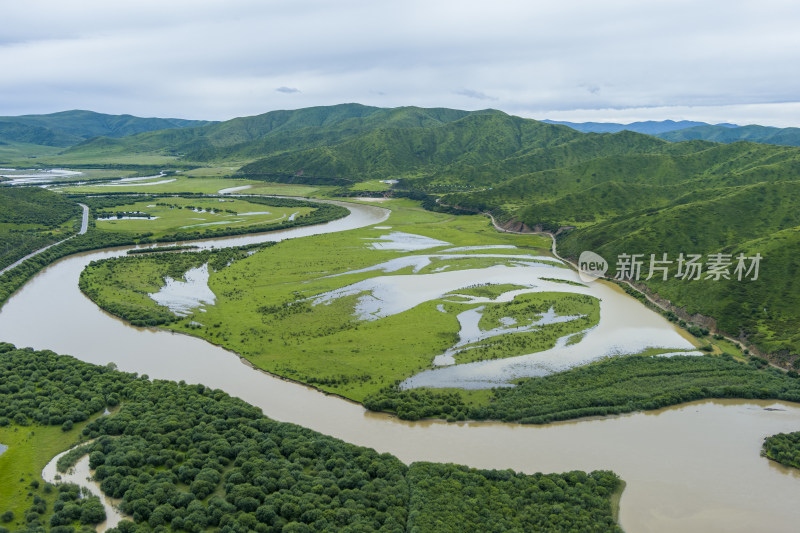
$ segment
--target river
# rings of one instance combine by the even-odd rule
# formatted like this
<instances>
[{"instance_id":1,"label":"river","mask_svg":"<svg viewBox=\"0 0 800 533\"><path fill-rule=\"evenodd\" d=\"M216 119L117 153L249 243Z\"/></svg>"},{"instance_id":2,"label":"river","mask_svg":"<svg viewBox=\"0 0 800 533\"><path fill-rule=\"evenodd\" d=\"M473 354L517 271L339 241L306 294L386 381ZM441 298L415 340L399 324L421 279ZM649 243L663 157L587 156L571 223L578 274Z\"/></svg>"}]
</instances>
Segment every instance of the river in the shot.
<instances>
[{"instance_id":1,"label":"river","mask_svg":"<svg viewBox=\"0 0 800 533\"><path fill-rule=\"evenodd\" d=\"M119 503L104 495L101 490L98 482L90 481L92 473L89 467L89 455L84 455L65 473L58 473L57 464L60 458L72 450L72 448L55 456L42 470L42 477L45 481L53 484L64 483L73 483L86 488L93 495L98 497L106 513L106 520L95 526L95 530L99 533L103 533L106 529L116 527L124 517L115 506Z\"/></svg>"},{"instance_id":2,"label":"river","mask_svg":"<svg viewBox=\"0 0 800 533\"><path fill-rule=\"evenodd\" d=\"M758 401L702 401L646 413L537 426L495 423L403 422L389 415L367 412L359 405L252 369L231 352L189 336L155 329L132 327L99 309L78 290L78 275L90 261L124 254L124 248L79 254L60 260L41 272L12 297L0 311L0 339L24 348L49 349L97 364L116 363L120 370L217 387L262 408L266 415L276 420L292 422L350 442L394 454L406 463L420 460L459 463L481 468L510 468L528 473L612 469L628 483L621 501L620 523L626 531L796 531L800 512L795 500L800 491L800 474L758 456L763 438L774 433L800 430L800 405ZM199 243L202 247L238 245L349 229L382 222L389 213L380 207L349 204L351 216L316 227L306 227L256 236L223 238Z\"/></svg>"}]
</instances>

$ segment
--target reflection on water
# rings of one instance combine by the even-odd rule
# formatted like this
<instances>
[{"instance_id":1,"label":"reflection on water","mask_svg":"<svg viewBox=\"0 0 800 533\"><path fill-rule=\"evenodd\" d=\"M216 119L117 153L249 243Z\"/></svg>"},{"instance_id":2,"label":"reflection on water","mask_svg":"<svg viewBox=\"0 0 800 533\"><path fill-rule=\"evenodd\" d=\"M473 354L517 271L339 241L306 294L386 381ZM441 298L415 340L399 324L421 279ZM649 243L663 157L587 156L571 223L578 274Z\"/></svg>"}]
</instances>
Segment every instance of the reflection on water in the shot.
<instances>
[{"instance_id":1,"label":"reflection on water","mask_svg":"<svg viewBox=\"0 0 800 533\"><path fill-rule=\"evenodd\" d=\"M368 245L371 249L382 250L413 251L448 245L451 243L424 236L395 231L389 234L369 239L378 241L373 242Z\"/></svg>"},{"instance_id":2,"label":"reflection on water","mask_svg":"<svg viewBox=\"0 0 800 533\"><path fill-rule=\"evenodd\" d=\"M0 444L0 455L5 452L8 448L8 446L6 445Z\"/></svg>"},{"instance_id":3,"label":"reflection on water","mask_svg":"<svg viewBox=\"0 0 800 533\"><path fill-rule=\"evenodd\" d=\"M209 278L208 263L199 267L193 268L185 272L184 281L176 280L170 277L165 277L165 285L156 293L149 293L150 298L160 305L168 307L171 312L178 316L187 316L204 304L213 305L216 300L216 296L208 285Z\"/></svg>"},{"instance_id":4,"label":"reflection on water","mask_svg":"<svg viewBox=\"0 0 800 533\"><path fill-rule=\"evenodd\" d=\"M467 346L496 336L536 331L540 326L572 321L586 315L579 315L558 316L552 306L547 312L540 314L538 319L529 318L526 324L518 325L516 319L509 317L500 317L501 326L488 330L481 330L479 324L486 306L482 306L461 312L457 316L460 327L458 342L444 353L434 358L433 364L437 366L451 365L455 364L455 355L478 346Z\"/></svg>"},{"instance_id":5,"label":"reflection on water","mask_svg":"<svg viewBox=\"0 0 800 533\"><path fill-rule=\"evenodd\" d=\"M800 430L800 405L758 401L717 401L697 402L659 411L600 419L535 426L495 423L450 424L437 421L409 423L384 414L366 412L361 406L244 366L235 354L192 337L154 329L131 327L101 311L78 291L78 274L89 261L124 253L117 250L71 256L44 270L15 295L0 311L0 338L13 344L66 353L95 364L116 363L121 370L148 374L152 378L183 380L221 389L259 407L272 419L292 422L359 445L394 454L405 462L420 461L454 462L480 468L512 469L528 473L604 469L614 470L628 483L621 502L621 526L627 531L701 532L714 531L796 531L800 518L796 497L800 492L800 477L758 455L764 438L772 434ZM281 238L380 223L386 212L374 207L353 207L356 216L320 227L279 233ZM624 297L636 304L633 316L649 314L635 299ZM248 238L236 237L223 242L243 245ZM773 404L783 406L783 411L764 411ZM600 320L614 320L613 312ZM622 306L623 318L632 316ZM603 284L609 292L620 290ZM218 240L203 246L224 244Z\"/></svg>"}]
</instances>

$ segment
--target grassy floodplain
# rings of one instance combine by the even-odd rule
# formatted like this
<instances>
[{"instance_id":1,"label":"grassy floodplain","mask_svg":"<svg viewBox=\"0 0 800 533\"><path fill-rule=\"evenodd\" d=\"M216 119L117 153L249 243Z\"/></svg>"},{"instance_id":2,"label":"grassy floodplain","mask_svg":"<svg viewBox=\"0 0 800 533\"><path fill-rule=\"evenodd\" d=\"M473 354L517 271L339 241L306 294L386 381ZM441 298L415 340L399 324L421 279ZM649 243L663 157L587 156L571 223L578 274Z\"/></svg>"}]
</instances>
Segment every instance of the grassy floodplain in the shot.
<instances>
[{"instance_id":1,"label":"grassy floodplain","mask_svg":"<svg viewBox=\"0 0 800 533\"><path fill-rule=\"evenodd\" d=\"M725 340L706 336L696 342L712 355L707 358L675 357L650 364L652 357L665 350L649 349L625 364L626 379L605 387L586 389L586 372L579 368L562 373L563 377L524 379L515 389L479 390L446 389L397 391L395 384L431 366L433 359L459 342L458 313L485 305L473 298L494 298L521 287L511 284L481 285L464 288L378 319L362 320L355 317L361 293L340 290L387 275L408 276L514 264L516 254L547 255L548 240L537 235L517 235L497 232L484 217L451 215L423 210L414 201L394 199L381 204L393 209L389 219L376 227L286 241L225 264L225 268L211 269L209 285L217 301L187 316L170 319L167 328L195 335L240 353L258 367L361 402L373 409L396 411L403 418L438 417L451 419L488 418L537 422L657 407L705 397L768 397L791 399L797 395L797 385L791 376L778 376L756 359L749 360ZM502 327L509 320L553 309L558 316L578 315L577 321L544 325L541 331L499 335L464 346L471 349L456 354L455 363L514 356L551 348L556 339L576 332L570 343L579 342L583 331L598 322L598 307L591 297L572 293L519 294L511 302L490 304L478 323L482 331ZM82 287L101 306L112 311L121 301L139 302L138 317L170 314L146 295L158 289L159 278L180 276L173 260L152 256L135 260L124 258L92 265L82 275ZM369 247L396 231L434 239L438 245L414 251ZM580 401L550 400L541 410L529 411L529 401L561 379L573 397L580 390ZM612 380L621 367L600 361L591 367L592 381ZM387 273L379 270L394 260L432 254L427 263L402 266ZM648 379L664 385L657 390L644 384ZM320 295L336 293L340 296L322 301ZM470 251L473 246L493 247Z\"/></svg>"},{"instance_id":2,"label":"grassy floodplain","mask_svg":"<svg viewBox=\"0 0 800 533\"><path fill-rule=\"evenodd\" d=\"M357 320L353 310L359 295L348 295L315 305L313 300L321 294L380 276L379 270L348 273L388 261L461 247L478 246L514 246L518 247L459 252L452 260L438 257L418 273L422 274L446 267L452 271L506 264L512 260L503 256L523 254L540 255L548 241L540 237L497 233L483 216L458 217L425 211L409 200L393 200L391 218L377 227L282 242L212 273L208 285L217 296L216 303L168 326L173 329L197 335L238 352L259 367L358 400L430 366L433 358L459 341L457 313L480 305L435 299L375 320ZM153 273L166 275L168 263L154 257L118 260L93 266L84 273L82 282L99 304L108 309L121 300L146 302L142 295L153 291ZM416 235L438 239L442 244L423 250L371 249L368 245L393 232L412 232ZM555 293L547 303L559 302L558 314L591 315L581 328L596 318L591 303L573 301L574 295ZM528 351L547 348L557 335L546 342L528 343ZM413 275L413 267L407 265L390 275ZM563 326L556 324L543 326L542 331ZM537 312L548 311L541 301ZM509 341L499 336L497 342ZM482 357L493 357L490 351Z\"/></svg>"},{"instance_id":3,"label":"grassy floodplain","mask_svg":"<svg viewBox=\"0 0 800 533\"><path fill-rule=\"evenodd\" d=\"M143 201L120 205L105 209L95 214L106 215L96 222L97 229L105 231L145 233L151 233L156 237L180 230L187 231L218 227L239 228L285 222L291 218L306 215L313 210L309 207L276 207L252 203L242 199L232 198L181 198L157 197ZM148 214L147 218L136 215L130 214Z\"/></svg>"},{"instance_id":4,"label":"grassy floodplain","mask_svg":"<svg viewBox=\"0 0 800 533\"><path fill-rule=\"evenodd\" d=\"M190 193L215 194L220 190L246 186L250 188L239 192L243 194L301 196L311 196L333 188L302 185L271 183L262 181L226 178L215 172L219 170L203 168L166 176L140 182L132 182L126 185L90 185L71 187L66 190L71 193L96 193L101 194L114 193Z\"/></svg>"}]
</instances>

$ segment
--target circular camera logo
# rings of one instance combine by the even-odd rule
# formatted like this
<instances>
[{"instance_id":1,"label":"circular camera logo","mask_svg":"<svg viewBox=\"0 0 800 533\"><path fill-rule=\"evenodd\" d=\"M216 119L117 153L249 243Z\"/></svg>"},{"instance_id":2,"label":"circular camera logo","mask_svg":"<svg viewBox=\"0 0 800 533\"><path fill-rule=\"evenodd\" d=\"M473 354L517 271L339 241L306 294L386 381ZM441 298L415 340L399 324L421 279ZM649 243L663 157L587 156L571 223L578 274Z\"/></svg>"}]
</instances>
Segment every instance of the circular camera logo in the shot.
<instances>
[{"instance_id":1,"label":"circular camera logo","mask_svg":"<svg viewBox=\"0 0 800 533\"><path fill-rule=\"evenodd\" d=\"M604 276L608 269L608 264L602 256L590 251L585 251L580 254L578 265L578 270L579 276L583 282L592 282Z\"/></svg>"}]
</instances>

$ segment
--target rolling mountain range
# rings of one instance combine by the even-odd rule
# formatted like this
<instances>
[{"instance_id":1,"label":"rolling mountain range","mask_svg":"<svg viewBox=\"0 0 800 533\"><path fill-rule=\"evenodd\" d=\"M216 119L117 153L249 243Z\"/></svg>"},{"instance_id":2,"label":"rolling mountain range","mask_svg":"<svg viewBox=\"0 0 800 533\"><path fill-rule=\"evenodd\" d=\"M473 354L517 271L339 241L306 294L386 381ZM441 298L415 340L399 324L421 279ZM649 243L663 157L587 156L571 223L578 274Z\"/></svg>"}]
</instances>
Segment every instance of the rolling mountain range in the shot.
<instances>
[{"instance_id":1,"label":"rolling mountain range","mask_svg":"<svg viewBox=\"0 0 800 533\"><path fill-rule=\"evenodd\" d=\"M81 110L74 110L49 114L0 117L0 141L9 142L18 142L45 146L68 147L97 136L114 137L122 137L148 131L195 126L208 124L208 121L201 121L178 119L150 118L142 118L129 115L110 115Z\"/></svg>"},{"instance_id":2,"label":"rolling mountain range","mask_svg":"<svg viewBox=\"0 0 800 533\"><path fill-rule=\"evenodd\" d=\"M745 338L789 365L800 359L800 287L794 282L800 269L800 162L800 148L742 141L725 144L698 139L676 142L627 130L611 133L582 133L570 127L511 116L497 110L468 111L406 107L389 109L350 104L274 112L217 123L147 132L117 138L96 137L67 148L60 157L107 161L132 154L156 154L184 165L224 165L240 169L234 175L271 181L332 184L347 192L350 185L376 179L398 178L397 190L438 197L442 204L493 214L500 223L521 227L559 230L559 250L574 259L584 250L596 251L611 263L621 253L676 257L680 254L759 254L764 258L759 279L748 282L729 279L646 281L647 287L693 316L725 332ZM752 131L752 127L700 126L658 134L666 136L695 131Z\"/></svg>"}]
</instances>

